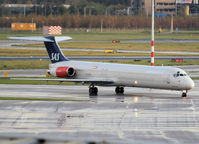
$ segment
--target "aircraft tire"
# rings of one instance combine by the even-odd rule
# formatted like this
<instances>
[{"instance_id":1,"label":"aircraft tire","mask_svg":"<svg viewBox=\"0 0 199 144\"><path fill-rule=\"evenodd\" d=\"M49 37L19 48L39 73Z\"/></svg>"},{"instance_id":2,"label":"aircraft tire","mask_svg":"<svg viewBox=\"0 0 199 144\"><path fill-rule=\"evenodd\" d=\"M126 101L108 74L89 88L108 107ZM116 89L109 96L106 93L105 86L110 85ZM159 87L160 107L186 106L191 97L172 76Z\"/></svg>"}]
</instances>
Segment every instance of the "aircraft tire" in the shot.
<instances>
[{"instance_id":1,"label":"aircraft tire","mask_svg":"<svg viewBox=\"0 0 199 144\"><path fill-rule=\"evenodd\" d=\"M124 87L116 87L115 91L117 95L118 94L123 94L124 92Z\"/></svg>"},{"instance_id":2,"label":"aircraft tire","mask_svg":"<svg viewBox=\"0 0 199 144\"><path fill-rule=\"evenodd\" d=\"M184 93L183 91L182 96L183 97L187 97L187 93Z\"/></svg>"},{"instance_id":3,"label":"aircraft tire","mask_svg":"<svg viewBox=\"0 0 199 144\"><path fill-rule=\"evenodd\" d=\"M90 87L89 90L89 95L92 96L96 96L98 92L98 91L97 87Z\"/></svg>"}]
</instances>

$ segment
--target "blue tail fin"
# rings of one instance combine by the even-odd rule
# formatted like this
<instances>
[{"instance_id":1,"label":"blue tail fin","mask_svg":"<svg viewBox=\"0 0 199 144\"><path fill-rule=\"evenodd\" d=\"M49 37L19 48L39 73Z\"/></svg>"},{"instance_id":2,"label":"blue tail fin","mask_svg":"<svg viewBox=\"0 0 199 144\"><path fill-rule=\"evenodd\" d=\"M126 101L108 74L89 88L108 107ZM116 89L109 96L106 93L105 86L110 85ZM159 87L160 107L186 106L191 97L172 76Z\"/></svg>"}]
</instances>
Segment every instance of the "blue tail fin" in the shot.
<instances>
[{"instance_id":1,"label":"blue tail fin","mask_svg":"<svg viewBox=\"0 0 199 144\"><path fill-rule=\"evenodd\" d=\"M50 36L46 37L9 37L9 39L22 40L40 41L43 41L46 47L46 49L48 53L50 59L52 63L55 63L63 61L68 61L67 57L66 59L65 57L60 49L58 44L57 42L71 39L73 38L69 37L59 37Z\"/></svg>"},{"instance_id":2,"label":"blue tail fin","mask_svg":"<svg viewBox=\"0 0 199 144\"><path fill-rule=\"evenodd\" d=\"M50 37L46 37L44 38L51 40L49 41L44 41L44 43L46 47L46 49L48 53L50 59L52 63L55 63L63 61L68 61L67 57L66 59L65 57L61 50L60 49L60 48L54 36L48 36Z\"/></svg>"}]
</instances>

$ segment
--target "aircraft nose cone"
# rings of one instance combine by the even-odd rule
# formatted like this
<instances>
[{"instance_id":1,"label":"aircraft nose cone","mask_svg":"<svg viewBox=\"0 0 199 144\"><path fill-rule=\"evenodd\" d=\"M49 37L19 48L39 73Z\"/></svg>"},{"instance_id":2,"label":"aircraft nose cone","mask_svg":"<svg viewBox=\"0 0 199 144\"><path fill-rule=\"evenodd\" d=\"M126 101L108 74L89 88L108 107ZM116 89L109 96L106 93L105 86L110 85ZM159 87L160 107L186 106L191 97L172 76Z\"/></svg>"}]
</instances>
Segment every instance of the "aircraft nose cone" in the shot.
<instances>
[{"instance_id":1,"label":"aircraft nose cone","mask_svg":"<svg viewBox=\"0 0 199 144\"><path fill-rule=\"evenodd\" d=\"M191 85L191 89L195 87L195 84L192 79Z\"/></svg>"},{"instance_id":2,"label":"aircraft nose cone","mask_svg":"<svg viewBox=\"0 0 199 144\"><path fill-rule=\"evenodd\" d=\"M195 84L191 78L188 83L187 82L189 89L191 89L195 87Z\"/></svg>"}]
</instances>

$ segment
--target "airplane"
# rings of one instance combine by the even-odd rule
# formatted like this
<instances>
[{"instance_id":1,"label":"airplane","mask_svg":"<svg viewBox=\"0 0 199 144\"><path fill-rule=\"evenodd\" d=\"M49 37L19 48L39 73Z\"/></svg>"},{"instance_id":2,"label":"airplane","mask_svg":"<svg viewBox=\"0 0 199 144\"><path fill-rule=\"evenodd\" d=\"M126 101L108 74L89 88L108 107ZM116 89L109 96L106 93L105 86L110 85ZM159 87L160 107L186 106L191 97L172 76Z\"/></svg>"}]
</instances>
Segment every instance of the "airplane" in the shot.
<instances>
[{"instance_id":1,"label":"airplane","mask_svg":"<svg viewBox=\"0 0 199 144\"><path fill-rule=\"evenodd\" d=\"M47 51L52 64L49 64L49 74L59 79L28 79L31 80L42 80L49 81L68 82L72 82L85 84L89 84L89 95L98 95L98 88L95 86L112 86L116 87L114 92L117 94L124 94L124 87L134 87L156 89L162 89L182 91L182 97L187 97L187 92L192 89L195 85L193 81L184 70L178 68L161 66L148 66L140 65L124 64L120 64L97 62L73 61L70 60L66 57L64 55L60 49L58 42L73 39L70 37L58 37L50 36L46 37L10 37L10 39L21 40L25 40L40 41L44 42Z\"/></svg>"}]
</instances>

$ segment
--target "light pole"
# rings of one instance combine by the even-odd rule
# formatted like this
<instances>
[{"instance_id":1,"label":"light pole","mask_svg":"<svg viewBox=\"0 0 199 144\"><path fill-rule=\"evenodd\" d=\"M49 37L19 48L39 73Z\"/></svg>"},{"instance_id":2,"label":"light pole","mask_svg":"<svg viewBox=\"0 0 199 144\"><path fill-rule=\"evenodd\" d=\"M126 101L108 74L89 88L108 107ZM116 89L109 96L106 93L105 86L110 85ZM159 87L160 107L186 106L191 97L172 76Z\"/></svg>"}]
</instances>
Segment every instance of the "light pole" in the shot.
<instances>
[{"instance_id":1,"label":"light pole","mask_svg":"<svg viewBox=\"0 0 199 144\"><path fill-rule=\"evenodd\" d=\"M26 4L24 4L24 18L26 15Z\"/></svg>"},{"instance_id":2,"label":"light pole","mask_svg":"<svg viewBox=\"0 0 199 144\"><path fill-rule=\"evenodd\" d=\"M32 18L32 31L33 33L33 29L34 23L33 25L34 18Z\"/></svg>"},{"instance_id":3,"label":"light pole","mask_svg":"<svg viewBox=\"0 0 199 144\"><path fill-rule=\"evenodd\" d=\"M170 30L172 34L174 30L172 29L174 29L173 24L174 24L173 21L173 12L171 15L171 30Z\"/></svg>"},{"instance_id":4,"label":"light pole","mask_svg":"<svg viewBox=\"0 0 199 144\"><path fill-rule=\"evenodd\" d=\"M154 66L154 61L155 63L154 58L155 54L154 49L154 42L155 44L154 39L154 14L155 16L154 7L154 0L152 0L152 24L151 37L151 47L152 45L151 50L151 66Z\"/></svg>"}]
</instances>

